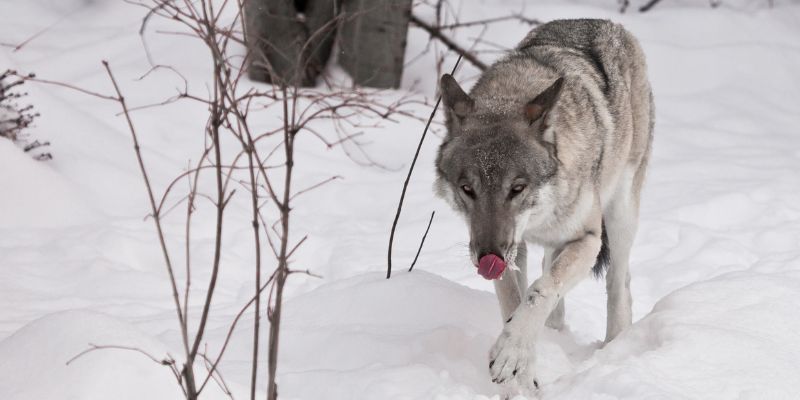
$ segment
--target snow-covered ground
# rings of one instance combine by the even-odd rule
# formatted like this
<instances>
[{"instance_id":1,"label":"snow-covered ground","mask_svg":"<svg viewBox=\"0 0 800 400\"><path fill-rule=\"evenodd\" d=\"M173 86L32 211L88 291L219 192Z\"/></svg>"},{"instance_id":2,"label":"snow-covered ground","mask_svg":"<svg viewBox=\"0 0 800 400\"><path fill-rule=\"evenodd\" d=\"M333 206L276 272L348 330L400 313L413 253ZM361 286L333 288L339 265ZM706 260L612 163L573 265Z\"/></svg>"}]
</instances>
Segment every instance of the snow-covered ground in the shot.
<instances>
[{"instance_id":1,"label":"snow-covered ground","mask_svg":"<svg viewBox=\"0 0 800 400\"><path fill-rule=\"evenodd\" d=\"M567 332L547 331L539 344L542 399L795 399L800 397L800 32L800 4L795 2L725 1L714 10L706 2L664 1L647 14L617 14L614 1L530 3L523 12L533 18L600 17L619 21L638 36L647 54L657 107L656 140L631 264L635 325L605 347L600 346L605 324L605 298L603 282L585 281L567 296ZM390 281L383 279L388 231L405 172L422 129L421 122L408 119L365 132L366 151L388 169L361 167L338 149L329 150L311 137L300 139L296 188L306 187L336 174L344 178L298 198L294 216L294 239L310 234L293 262L324 277L292 276L288 287L278 379L282 399L497 399L498 388L489 382L486 353L502 327L491 286L468 263L464 224L432 193L433 159L440 137L432 134L424 146L409 190L395 245L396 273ZM29 98L42 114L30 132L33 138L52 141L53 161L36 162L9 141L0 142L0 399L175 399L182 395L169 371L138 353L121 350L96 351L65 365L90 344L135 346L159 357L181 354L177 323L152 221L143 219L149 209L126 127L115 104L63 89L28 83ZM99 60L109 60L131 105L149 104L174 94L181 78L164 70L138 82L149 67L137 30L145 11L124 2L108 0L5 0L0 3L0 43L18 43L41 32L19 52L0 46L0 65L110 94L111 89ZM188 102L134 113L147 164L158 189L163 189L201 151L204 109ZM247 203L234 201L226 224L222 272L207 337L210 354L221 345L232 318L253 292L253 255ZM153 21L146 39L156 63L176 65L189 79L191 89L203 93L209 65L203 48L186 37L154 33L171 27L168 22ZM221 370L237 399L247 397L252 321L248 314L235 333ZM195 283L207 280L213 235L211 209L206 203L195 216L192 247ZM437 78L431 53L408 65L400 94L410 91L421 99L432 96ZM461 2L462 21L521 10L519 1ZM512 47L529 27L510 21L489 27L485 40ZM168 238L177 255L182 253L183 221L179 211L166 221ZM405 273L432 210L438 211L415 272ZM411 29L407 60L415 56L427 45L427 34ZM198 316L203 284L193 285L190 315ZM468 84L478 73L466 64L457 75ZM537 272L541 250L531 246L530 269ZM463 44L481 33L478 29L458 35ZM213 384L204 397L224 398ZM428 109L418 105L411 110L424 117ZM263 124L275 124L275 116L266 114Z\"/></svg>"}]
</instances>

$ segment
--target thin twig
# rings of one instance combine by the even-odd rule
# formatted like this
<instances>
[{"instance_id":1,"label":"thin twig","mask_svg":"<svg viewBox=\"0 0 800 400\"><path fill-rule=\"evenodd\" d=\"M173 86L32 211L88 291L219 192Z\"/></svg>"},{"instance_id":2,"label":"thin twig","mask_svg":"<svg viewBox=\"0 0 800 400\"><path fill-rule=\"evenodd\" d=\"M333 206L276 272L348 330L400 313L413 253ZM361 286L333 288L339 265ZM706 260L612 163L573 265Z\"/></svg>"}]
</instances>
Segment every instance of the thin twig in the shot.
<instances>
[{"instance_id":1,"label":"thin twig","mask_svg":"<svg viewBox=\"0 0 800 400\"><path fill-rule=\"evenodd\" d=\"M297 273L306 275L315 278L319 279L323 279L323 276L313 273L309 270L308 269L304 270L301 270L291 269L287 272L290 274L297 274Z\"/></svg>"},{"instance_id":2,"label":"thin twig","mask_svg":"<svg viewBox=\"0 0 800 400\"><path fill-rule=\"evenodd\" d=\"M159 359L147 352L139 348L127 346L117 345L96 345L89 342L89 348L82 351L68 360L64 365L69 365L76 360L87 354L97 350L106 349L116 349L132 351L137 352L145 356L154 362L163 365L172 365L175 361L168 358Z\"/></svg>"},{"instance_id":3,"label":"thin twig","mask_svg":"<svg viewBox=\"0 0 800 400\"><path fill-rule=\"evenodd\" d=\"M26 81L31 81L33 82L62 87L77 91L88 95L107 100L118 102L119 98L114 96L102 94L100 93L85 89L66 83L43 79L37 78L32 75L22 75L14 73L13 75Z\"/></svg>"},{"instance_id":4,"label":"thin twig","mask_svg":"<svg viewBox=\"0 0 800 400\"><path fill-rule=\"evenodd\" d=\"M541 24L540 20L527 18L520 14L513 14L507 16L491 18L466 22L459 22L451 24L438 26L438 29L453 29L473 26L478 25L485 25L493 23L511 20L516 20L520 22L525 23L529 25L536 25Z\"/></svg>"},{"instance_id":5,"label":"thin twig","mask_svg":"<svg viewBox=\"0 0 800 400\"><path fill-rule=\"evenodd\" d=\"M290 211L291 185L294 160L294 139L297 132L294 119L297 98L295 90L292 103L292 120L289 119L289 101L287 95L287 89L284 84L281 89L283 94L284 145L286 166L284 173L283 199L280 204L281 224L280 247L279 253L274 306L272 310L269 339L268 366L268 377L267 400L277 400L277 389L276 378L279 344L279 337L282 308L283 303L282 299L284 286L288 273L288 250Z\"/></svg>"},{"instance_id":6,"label":"thin twig","mask_svg":"<svg viewBox=\"0 0 800 400\"><path fill-rule=\"evenodd\" d=\"M411 164L405 181L403 186L396 214L391 229L389 241L387 260L388 262L386 279L391 278L392 266L392 257L393 241L398 221L401 213L402 207L409 182L423 143L432 121L438 109L438 107L441 101L441 95L439 95L427 122L420 139ZM460 54L450 74L454 74L462 58Z\"/></svg>"},{"instance_id":7,"label":"thin twig","mask_svg":"<svg viewBox=\"0 0 800 400\"><path fill-rule=\"evenodd\" d=\"M167 247L164 234L161 225L161 221L150 181L144 163L141 153L137 135L124 98L119 87L108 62L104 60L102 63L114 87L117 96L114 100L118 101L122 108L130 131L134 146L134 149L147 191L153 217L157 231L160 245L169 277L173 296L180 325L184 346L188 351L188 323L183 314L174 271Z\"/></svg>"},{"instance_id":8,"label":"thin twig","mask_svg":"<svg viewBox=\"0 0 800 400\"><path fill-rule=\"evenodd\" d=\"M65 15L56 21L38 31L20 43L16 45L12 45L8 47L13 47L13 52L16 52L20 50L35 39L39 37L59 24L74 14L74 11L66 15Z\"/></svg>"},{"instance_id":9,"label":"thin twig","mask_svg":"<svg viewBox=\"0 0 800 400\"><path fill-rule=\"evenodd\" d=\"M287 258L290 258L297 249L307 240L308 236L309 235L305 235L289 252L288 251Z\"/></svg>"},{"instance_id":10,"label":"thin twig","mask_svg":"<svg viewBox=\"0 0 800 400\"><path fill-rule=\"evenodd\" d=\"M643 13L648 11L651 9L661 1L659 0L650 0L650 1L639 8L639 12Z\"/></svg>"},{"instance_id":11,"label":"thin twig","mask_svg":"<svg viewBox=\"0 0 800 400\"><path fill-rule=\"evenodd\" d=\"M208 132L212 139L215 159L215 171L217 194L214 255L212 265L212 270L206 294L206 298L194 342L189 355L190 361L194 360L202 340L216 286L220 266L222 249L223 217L226 202L226 196L222 180L222 159L220 141L221 109L218 100L222 89L215 80L214 92L209 123ZM221 67L220 62L215 62L214 75L218 78Z\"/></svg>"},{"instance_id":12,"label":"thin twig","mask_svg":"<svg viewBox=\"0 0 800 400\"><path fill-rule=\"evenodd\" d=\"M225 352L235 329L240 319L253 303L258 300L265 289L272 284L277 270L275 270L271 276L263 283L259 289L239 311L236 315L231 323L220 351L212 365L209 371L209 375L205 379L198 389L198 393L200 393L206 385L210 378L210 375L215 371Z\"/></svg>"},{"instance_id":13,"label":"thin twig","mask_svg":"<svg viewBox=\"0 0 800 400\"><path fill-rule=\"evenodd\" d=\"M203 352L199 352L198 354L202 359L204 366L205 366L209 376L211 376L214 381L221 390L232 400L234 400L232 393L229 388L226 382L219 369L212 371L211 368L212 366L211 361L206 354L208 349L206 345L206 350Z\"/></svg>"},{"instance_id":14,"label":"thin twig","mask_svg":"<svg viewBox=\"0 0 800 400\"><path fill-rule=\"evenodd\" d=\"M317 183L312 185L293 194L290 198L290 200L291 200L301 195L310 191L318 188L328 183L338 179L342 179L342 177L337 175L336 175Z\"/></svg>"},{"instance_id":15,"label":"thin twig","mask_svg":"<svg viewBox=\"0 0 800 400\"><path fill-rule=\"evenodd\" d=\"M421 252L423 246L426 238L428 234L430 228L435 214L435 210L431 214L427 227L424 234L423 235L419 246L416 254L412 262L408 271L411 272L413 269Z\"/></svg>"}]
</instances>

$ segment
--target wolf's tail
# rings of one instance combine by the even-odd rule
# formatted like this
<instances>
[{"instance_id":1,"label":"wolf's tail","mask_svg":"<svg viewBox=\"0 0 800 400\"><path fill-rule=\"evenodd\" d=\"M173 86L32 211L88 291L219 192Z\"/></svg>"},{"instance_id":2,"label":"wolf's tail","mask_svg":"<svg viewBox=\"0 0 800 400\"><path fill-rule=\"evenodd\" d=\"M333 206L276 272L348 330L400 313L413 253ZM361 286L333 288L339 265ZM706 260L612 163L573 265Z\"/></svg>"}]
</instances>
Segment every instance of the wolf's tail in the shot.
<instances>
[{"instance_id":1,"label":"wolf's tail","mask_svg":"<svg viewBox=\"0 0 800 400\"><path fill-rule=\"evenodd\" d=\"M604 219L601 224L601 241L602 243L601 248L597 256L595 264L592 269L592 271L596 279L598 279L602 277L610 262L610 250L608 244L608 238L604 221Z\"/></svg>"}]
</instances>

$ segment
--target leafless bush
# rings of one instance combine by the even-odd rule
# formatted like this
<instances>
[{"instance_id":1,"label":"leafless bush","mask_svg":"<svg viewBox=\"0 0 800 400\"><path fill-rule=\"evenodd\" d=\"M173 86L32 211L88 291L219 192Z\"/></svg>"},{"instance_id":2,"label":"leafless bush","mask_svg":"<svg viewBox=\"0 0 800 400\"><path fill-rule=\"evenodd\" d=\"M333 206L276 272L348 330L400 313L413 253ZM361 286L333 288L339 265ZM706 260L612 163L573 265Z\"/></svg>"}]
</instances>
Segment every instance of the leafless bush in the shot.
<instances>
[{"instance_id":1,"label":"leafless bush","mask_svg":"<svg viewBox=\"0 0 800 400\"><path fill-rule=\"evenodd\" d=\"M198 0L145 0L133 3L147 10L139 33L144 34L151 19L162 18L178 25L179 30L165 33L192 37L205 44L213 69L207 78L211 90L201 93L190 93L188 83L172 97L154 104L131 107L123 95L111 66L104 61L103 66L114 88L114 95L103 94L66 83L16 75L21 79L68 88L119 104L128 128L148 196L150 217L154 224L170 286L183 349L180 357L146 355L152 360L169 368L187 399L195 400L211 382L232 397L220 370L220 365L237 324L246 313L253 312L252 354L250 398L255 399L259 375L259 336L262 331L261 320L266 313L269 335L266 378L268 399L277 399L276 377L284 285L289 276L298 273L313 275L310 271L292 268L292 257L307 237L290 240L292 203L295 198L337 178L333 176L309 187L297 188L293 180L295 164L295 141L298 135L312 135L329 148L347 145L344 152L357 162L376 166L358 140L360 129L377 126L375 122L365 125L365 121L394 121L398 118L417 118L405 106L415 102L411 97L383 96L381 91L329 85L322 88L301 88L285 81L279 85L253 86L246 78L253 55L246 50L248 41L241 2ZM161 192L153 185L143 157L134 117L136 111L165 105L179 101L201 103L208 111L205 129L197 138L204 146L193 167L178 175ZM215 355L206 352L206 329L222 266L223 230L230 203L238 189L246 193L254 242L253 293L230 323L226 337ZM201 198L211 201L215 212L213 257L209 260L192 260L190 256L192 221ZM184 223L185 263L182 272L176 260L180 257L170 251L164 223L169 211L185 205ZM200 310L190 309L190 287L197 284L191 277L201 261L210 261L211 274L204 286L204 301ZM255 131L250 122L264 110L280 110L280 123L265 130ZM215 183L208 193L199 184L201 174L211 174ZM87 351L110 348L143 351L122 345L91 345ZM188 193L177 193L178 182L190 182ZM235 138L236 148L224 148L224 136ZM157 65L152 69L167 69L179 73L177 67ZM268 59L256 60L269 68Z\"/></svg>"},{"instance_id":2,"label":"leafless bush","mask_svg":"<svg viewBox=\"0 0 800 400\"><path fill-rule=\"evenodd\" d=\"M292 199L315 187L297 190L293 186L295 140L298 134L311 134L330 147L349 143L359 147L356 137L361 117L369 116L387 119L407 114L401 107L411 101L404 98L386 105L375 96L378 92L337 88L317 89L302 89L295 85L270 86L260 91L242 80L253 55L238 59L231 56L230 43L246 44L248 39L240 25L244 18L240 7L225 26L220 25L226 2L215 11L212 2L187 2L157 2L148 6L149 13L181 23L206 44L214 63L212 96L205 99L182 92L176 99L184 98L204 102L210 109L206 135L211 138L210 145L201 159L211 158L208 165L213 167L217 182L217 228L213 269L197 331L192 341L187 323L185 294L182 302L173 278L173 293L186 349L186 361L183 367L183 385L188 399L196 398L215 372L227 346L226 341L219 354L209 359L208 375L201 381L194 376L193 366L197 357L218 274L225 206L233 192L226 187L238 159L245 158L246 188L250 194L255 255L254 297L244 308L254 304L253 354L250 394L254 399L258 372L259 334L263 291L268 288L265 298L269 328L267 371L267 398L277 399L276 371L284 285L289 275L299 271L290 268L290 258L306 238L290 243ZM249 117L256 104L265 107L281 107L283 125L266 132L252 132ZM223 160L219 137L224 134L233 135L241 145L241 150L232 163ZM261 249L265 241L278 267L264 280ZM311 126L311 121L331 121L332 132L322 132ZM277 147L262 149L259 142L276 135L281 137ZM195 182L204 165L202 161L193 173ZM267 221L264 214L279 215L276 221ZM187 207L187 227L192 207L190 203ZM192 202L197 193L189 193L188 203ZM266 58L256 61L268 66ZM280 182L278 191L273 183L276 179ZM265 212L265 207L272 207L274 212ZM230 326L233 332L238 317ZM154 214L158 215L160 208L154 208ZM168 251L163 245L166 260Z\"/></svg>"},{"instance_id":3,"label":"leafless bush","mask_svg":"<svg viewBox=\"0 0 800 400\"><path fill-rule=\"evenodd\" d=\"M40 142L36 140L31 141L25 131L40 114L35 112L32 105L24 105L20 104L21 99L28 95L26 92L20 92L19 90L24 83L26 78L33 78L33 73L20 78L15 71L7 70L0 74L0 137L4 137L20 144L26 152L50 145L48 142ZM41 160L52 159L52 154L45 152L36 154L35 158Z\"/></svg>"}]
</instances>

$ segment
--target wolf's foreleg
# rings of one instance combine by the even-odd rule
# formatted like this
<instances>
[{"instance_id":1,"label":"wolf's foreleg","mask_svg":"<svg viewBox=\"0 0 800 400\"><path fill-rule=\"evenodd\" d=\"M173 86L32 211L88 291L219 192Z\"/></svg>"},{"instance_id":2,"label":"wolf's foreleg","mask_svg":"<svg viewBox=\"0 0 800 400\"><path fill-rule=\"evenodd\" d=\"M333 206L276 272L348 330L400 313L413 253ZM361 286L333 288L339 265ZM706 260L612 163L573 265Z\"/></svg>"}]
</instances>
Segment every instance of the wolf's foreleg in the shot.
<instances>
[{"instance_id":1,"label":"wolf's foreleg","mask_svg":"<svg viewBox=\"0 0 800 400\"><path fill-rule=\"evenodd\" d=\"M500 279L494 280L495 293L497 295L501 310L502 321L506 321L521 303L526 290L527 282L527 250L525 242L520 242L517 247L513 264L517 267L517 271L507 270Z\"/></svg>"},{"instance_id":2,"label":"wolf's foreleg","mask_svg":"<svg viewBox=\"0 0 800 400\"><path fill-rule=\"evenodd\" d=\"M495 290L500 306L503 321L507 320L512 313L516 310L521 303L523 294L519 289L518 278L519 278L515 271L506 270L502 277L493 281L494 283Z\"/></svg>"},{"instance_id":3,"label":"wolf's foreleg","mask_svg":"<svg viewBox=\"0 0 800 400\"><path fill-rule=\"evenodd\" d=\"M553 329L560 330L564 327L565 321L565 301L563 296L562 296L553 310L550 314L545 325ZM546 248L542 262L542 275L547 275L550 271L555 253L555 250Z\"/></svg>"},{"instance_id":4,"label":"wolf's foreleg","mask_svg":"<svg viewBox=\"0 0 800 400\"><path fill-rule=\"evenodd\" d=\"M566 293L589 274L601 245L601 229L599 209L591 219L592 223L579 237L560 246L555 255L549 272L535 281L527 291L520 305L510 316L490 353L490 373L495 383L515 383L523 392L532 391L537 387L535 369L535 343L549 315Z\"/></svg>"}]
</instances>

